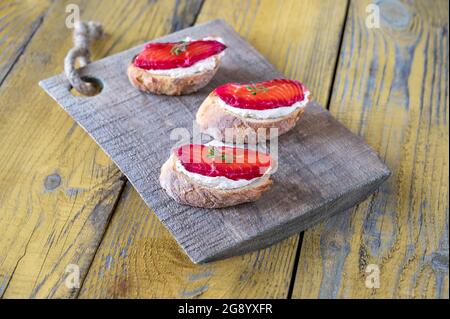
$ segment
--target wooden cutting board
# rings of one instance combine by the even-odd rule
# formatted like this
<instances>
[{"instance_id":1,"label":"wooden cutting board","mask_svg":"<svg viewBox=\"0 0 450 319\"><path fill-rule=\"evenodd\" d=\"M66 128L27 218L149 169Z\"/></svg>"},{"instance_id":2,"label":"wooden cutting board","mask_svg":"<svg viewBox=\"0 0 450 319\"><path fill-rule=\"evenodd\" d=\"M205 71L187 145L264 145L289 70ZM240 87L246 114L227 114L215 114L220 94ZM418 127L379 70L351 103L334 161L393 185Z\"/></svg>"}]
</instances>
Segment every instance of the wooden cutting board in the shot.
<instances>
[{"instance_id":1,"label":"wooden cutting board","mask_svg":"<svg viewBox=\"0 0 450 319\"><path fill-rule=\"evenodd\" d=\"M313 102L308 105L303 116L293 130L279 138L279 169L273 176L274 184L257 202L237 206L232 208L209 210L180 205L173 201L159 185L160 168L177 141L169 138L174 128L185 128L192 132L194 116L202 101L216 86L228 82L259 81L283 76L272 65L222 20L214 21L183 30L164 37L157 41L169 41L180 40L186 37L197 38L213 35L223 37L228 47L220 69L212 82L198 93L186 96L174 97L156 96L139 92L128 82L126 71L128 62L142 49L142 45L95 62L82 69L82 74L96 78L102 83L103 88L100 94L92 97L72 96L70 85L63 74L41 81L40 84L106 152L121 170L194 262L204 262L239 254L265 247L290 236L296 234L323 219L351 207L364 199L378 187L390 174L375 152L358 137L348 130L319 105Z\"/></svg>"}]
</instances>

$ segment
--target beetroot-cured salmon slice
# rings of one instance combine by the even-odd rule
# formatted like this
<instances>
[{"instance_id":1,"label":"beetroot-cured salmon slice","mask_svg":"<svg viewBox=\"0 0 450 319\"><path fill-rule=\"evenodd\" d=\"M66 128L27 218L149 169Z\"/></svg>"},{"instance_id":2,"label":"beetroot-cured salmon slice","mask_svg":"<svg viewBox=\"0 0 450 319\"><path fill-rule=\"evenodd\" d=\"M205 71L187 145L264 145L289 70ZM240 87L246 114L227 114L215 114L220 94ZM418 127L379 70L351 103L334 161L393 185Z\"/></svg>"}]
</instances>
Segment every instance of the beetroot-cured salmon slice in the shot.
<instances>
[{"instance_id":1,"label":"beetroot-cured salmon slice","mask_svg":"<svg viewBox=\"0 0 450 319\"><path fill-rule=\"evenodd\" d=\"M146 70L155 69L161 70L177 68L183 68L191 66L197 62L222 52L226 47L223 43L213 40L197 40L193 41L186 41L167 43L150 43L146 45L141 53L135 58L134 63L135 66Z\"/></svg>"},{"instance_id":2,"label":"beetroot-cured salmon slice","mask_svg":"<svg viewBox=\"0 0 450 319\"><path fill-rule=\"evenodd\" d=\"M214 90L215 94L227 104L237 108L259 110L264 110L290 106L297 102L303 101L308 90L304 85L297 81L284 79L276 79L257 83L249 83L245 84L231 83L225 84L219 87Z\"/></svg>"},{"instance_id":3,"label":"beetroot-cured salmon slice","mask_svg":"<svg viewBox=\"0 0 450 319\"><path fill-rule=\"evenodd\" d=\"M190 172L210 177L225 177L232 180L238 180L242 179L249 180L262 176L270 168L271 162L271 156L265 153L247 149L235 147L221 146L213 146L198 144L188 144L181 146L175 150L175 154L185 169Z\"/></svg>"}]
</instances>

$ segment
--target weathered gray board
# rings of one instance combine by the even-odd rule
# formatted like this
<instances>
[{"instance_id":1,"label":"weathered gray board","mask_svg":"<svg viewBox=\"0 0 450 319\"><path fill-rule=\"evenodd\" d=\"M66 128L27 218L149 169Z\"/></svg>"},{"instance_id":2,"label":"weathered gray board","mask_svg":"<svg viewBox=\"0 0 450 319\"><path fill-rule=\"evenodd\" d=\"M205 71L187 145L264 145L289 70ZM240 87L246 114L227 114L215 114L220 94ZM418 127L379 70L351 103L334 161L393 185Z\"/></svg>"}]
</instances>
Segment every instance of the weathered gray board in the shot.
<instances>
[{"instance_id":1,"label":"weathered gray board","mask_svg":"<svg viewBox=\"0 0 450 319\"><path fill-rule=\"evenodd\" d=\"M272 65L223 21L216 20L208 23L183 30L159 39L163 41L180 40L187 36L198 38L210 35L220 35L228 45L228 50L218 74L208 86L196 94L178 97L165 97L141 93L129 84L126 74L127 65L131 59L143 46L137 47L92 63L83 69L83 74L98 78L103 84L103 92L93 97L76 97L69 92L70 86L63 74L44 80L40 84L96 141L109 155L172 234L194 262L203 262L238 254L264 247L297 233L324 218L353 206L368 196L389 176L389 171L372 149L338 122L325 110L316 103L310 103L295 129L279 138L279 169L273 177L274 183L271 189L257 202L226 209L208 210L179 205L168 196L159 185L160 167L168 157L175 142L168 137L174 128L183 127L192 130L192 124L197 108L212 89L223 83L233 81L258 81L282 76Z\"/></svg>"}]
</instances>

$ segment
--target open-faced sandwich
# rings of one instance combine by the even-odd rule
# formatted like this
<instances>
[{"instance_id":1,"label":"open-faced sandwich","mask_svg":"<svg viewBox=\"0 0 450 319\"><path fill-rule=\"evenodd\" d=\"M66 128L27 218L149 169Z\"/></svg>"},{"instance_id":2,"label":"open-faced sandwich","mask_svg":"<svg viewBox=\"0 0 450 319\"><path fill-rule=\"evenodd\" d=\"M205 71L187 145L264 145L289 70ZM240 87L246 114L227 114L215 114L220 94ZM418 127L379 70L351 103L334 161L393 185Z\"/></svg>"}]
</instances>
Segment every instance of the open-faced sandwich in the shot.
<instances>
[{"instance_id":1,"label":"open-faced sandwich","mask_svg":"<svg viewBox=\"0 0 450 319\"><path fill-rule=\"evenodd\" d=\"M221 58L226 47L220 38L207 38L200 40L189 40L177 42L165 43L148 43L138 55L134 57L128 67L128 76L131 83L141 91L157 94L172 95L177 95L188 94L196 91L208 84L216 72L219 67Z\"/></svg>"},{"instance_id":2,"label":"open-faced sandwich","mask_svg":"<svg viewBox=\"0 0 450 319\"><path fill-rule=\"evenodd\" d=\"M253 134L259 139L270 139L270 128L275 128L272 137L283 134L294 127L305 107L310 100L310 92L304 85L297 81L284 79L274 79L268 81L244 84L232 83L225 84L215 89L204 101L197 112L196 120L201 129L218 140L235 141L242 143L247 142L248 136Z\"/></svg>"},{"instance_id":3,"label":"open-faced sandwich","mask_svg":"<svg viewBox=\"0 0 450 319\"><path fill-rule=\"evenodd\" d=\"M272 157L264 151L259 151L247 148L230 146L219 143L212 144L186 144L175 149L161 168L160 184L173 199L180 203L203 208L217 208L226 207L257 200L264 191L268 189L271 183L270 174L274 172L276 163Z\"/></svg>"}]
</instances>

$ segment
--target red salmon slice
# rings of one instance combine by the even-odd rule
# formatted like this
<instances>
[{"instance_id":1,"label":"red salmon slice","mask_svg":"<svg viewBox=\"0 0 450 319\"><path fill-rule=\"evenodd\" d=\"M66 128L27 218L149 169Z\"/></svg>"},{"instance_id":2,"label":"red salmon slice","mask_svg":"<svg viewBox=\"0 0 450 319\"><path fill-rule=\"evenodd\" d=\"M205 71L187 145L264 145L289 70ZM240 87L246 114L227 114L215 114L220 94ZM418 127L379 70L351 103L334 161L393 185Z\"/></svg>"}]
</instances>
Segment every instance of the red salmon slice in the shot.
<instances>
[{"instance_id":1,"label":"red salmon slice","mask_svg":"<svg viewBox=\"0 0 450 319\"><path fill-rule=\"evenodd\" d=\"M259 110L264 110L290 106L297 102L305 100L305 93L309 92L307 88L301 83L295 80L279 79L274 79L272 80L255 83L248 83L244 84L232 83L225 84L219 87L214 90L215 94L221 98L226 104L237 108Z\"/></svg>"},{"instance_id":2,"label":"red salmon slice","mask_svg":"<svg viewBox=\"0 0 450 319\"><path fill-rule=\"evenodd\" d=\"M225 177L232 180L250 180L265 175L271 164L271 156L265 153L237 147L219 146L211 146L199 144L188 144L181 146L175 150L175 154L185 169L189 172L211 177Z\"/></svg>"},{"instance_id":3,"label":"red salmon slice","mask_svg":"<svg viewBox=\"0 0 450 319\"><path fill-rule=\"evenodd\" d=\"M222 52L226 47L223 43L213 40L198 40L194 41L185 41L166 43L150 43L145 46L143 51L135 58L134 63L135 66L146 70L155 69L161 70L177 68L185 68L191 66L197 62Z\"/></svg>"}]
</instances>

